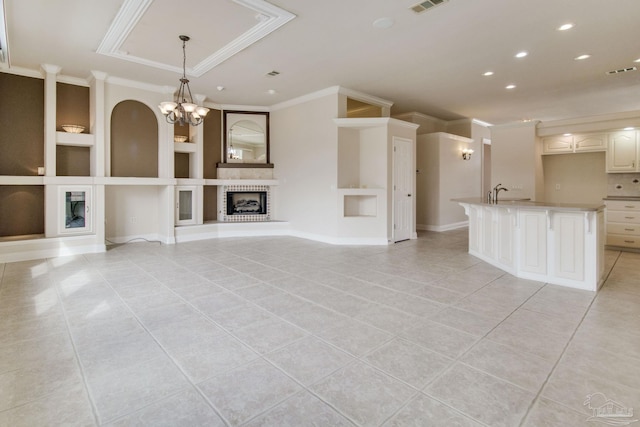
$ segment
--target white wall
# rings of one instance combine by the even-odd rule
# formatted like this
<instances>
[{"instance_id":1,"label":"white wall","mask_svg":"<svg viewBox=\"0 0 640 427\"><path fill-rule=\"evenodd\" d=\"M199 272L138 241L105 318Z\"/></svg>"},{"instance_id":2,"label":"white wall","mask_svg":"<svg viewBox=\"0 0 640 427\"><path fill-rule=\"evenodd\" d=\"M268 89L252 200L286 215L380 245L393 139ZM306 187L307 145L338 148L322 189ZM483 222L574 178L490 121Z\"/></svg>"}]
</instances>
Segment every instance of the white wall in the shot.
<instances>
[{"instance_id":1,"label":"white wall","mask_svg":"<svg viewBox=\"0 0 640 427\"><path fill-rule=\"evenodd\" d=\"M607 194L606 153L602 152L587 153L548 155L543 156L544 184L544 201L555 203L600 203Z\"/></svg>"},{"instance_id":2,"label":"white wall","mask_svg":"<svg viewBox=\"0 0 640 427\"><path fill-rule=\"evenodd\" d=\"M510 190L508 194L502 193L501 197L521 197L541 201L544 197L541 151L541 146L536 135L536 121L518 124L491 127L491 164L492 170L491 179L493 186L499 183Z\"/></svg>"},{"instance_id":3,"label":"white wall","mask_svg":"<svg viewBox=\"0 0 640 427\"><path fill-rule=\"evenodd\" d=\"M337 197L338 151L337 147L338 131L333 119L338 117L338 94L332 94L289 107L272 111L270 115L271 125L271 157L275 166L274 176L280 180L275 207L276 211L274 218L289 221L293 230L301 235L316 236L334 236L337 223Z\"/></svg>"},{"instance_id":4,"label":"white wall","mask_svg":"<svg viewBox=\"0 0 640 427\"><path fill-rule=\"evenodd\" d=\"M142 237L152 240L162 238L161 233L163 226L160 213L164 214L168 206L161 206L163 200L161 187L155 186L107 186L105 190L106 216L105 220L106 238L117 243L137 237Z\"/></svg>"},{"instance_id":5,"label":"white wall","mask_svg":"<svg viewBox=\"0 0 640 427\"><path fill-rule=\"evenodd\" d=\"M419 135L417 144L418 158L418 193L417 214L419 228L440 231L455 227L467 221L463 208L451 199L480 196L481 161L479 154L481 142L474 141L445 133L437 133L425 135ZM461 151L465 147L473 149L474 153L470 160L462 160Z\"/></svg>"}]
</instances>

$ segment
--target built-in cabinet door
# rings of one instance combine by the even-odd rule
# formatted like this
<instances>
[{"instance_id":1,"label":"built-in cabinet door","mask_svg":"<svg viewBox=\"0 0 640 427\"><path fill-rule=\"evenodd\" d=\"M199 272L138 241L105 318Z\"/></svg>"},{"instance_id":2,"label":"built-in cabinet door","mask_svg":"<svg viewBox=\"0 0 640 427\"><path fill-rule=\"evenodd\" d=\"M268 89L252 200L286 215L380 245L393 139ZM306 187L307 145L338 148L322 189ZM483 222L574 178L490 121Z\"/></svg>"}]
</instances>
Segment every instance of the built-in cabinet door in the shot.
<instances>
[{"instance_id":1,"label":"built-in cabinet door","mask_svg":"<svg viewBox=\"0 0 640 427\"><path fill-rule=\"evenodd\" d=\"M637 166L638 155L637 136L635 131L622 131L609 134L608 148L606 156L607 160L607 173L624 172L636 172L638 165Z\"/></svg>"},{"instance_id":2,"label":"built-in cabinet door","mask_svg":"<svg viewBox=\"0 0 640 427\"><path fill-rule=\"evenodd\" d=\"M573 152L573 136L551 136L543 139L543 153L548 154L569 153Z\"/></svg>"},{"instance_id":3,"label":"built-in cabinet door","mask_svg":"<svg viewBox=\"0 0 640 427\"><path fill-rule=\"evenodd\" d=\"M570 213L554 212L552 219L554 272L552 273L557 277L581 281L584 279L585 265L585 218L584 214L578 213Z\"/></svg>"},{"instance_id":4,"label":"built-in cabinet door","mask_svg":"<svg viewBox=\"0 0 640 427\"><path fill-rule=\"evenodd\" d=\"M520 229L520 270L524 272L539 274L547 274L547 213L544 211L534 211L520 210L518 221Z\"/></svg>"},{"instance_id":5,"label":"built-in cabinet door","mask_svg":"<svg viewBox=\"0 0 640 427\"><path fill-rule=\"evenodd\" d=\"M175 202L176 202L175 215L175 225L185 225L196 224L196 202L197 198L195 186L187 186L183 187L176 187Z\"/></svg>"},{"instance_id":6,"label":"built-in cabinet door","mask_svg":"<svg viewBox=\"0 0 640 427\"><path fill-rule=\"evenodd\" d=\"M510 209L499 209L497 212L497 218L496 255L497 261L507 269L514 267L515 241L514 231L515 229L515 212Z\"/></svg>"},{"instance_id":7,"label":"built-in cabinet door","mask_svg":"<svg viewBox=\"0 0 640 427\"><path fill-rule=\"evenodd\" d=\"M589 134L585 135L574 135L574 146L575 152L601 151L605 151L607 147L607 134Z\"/></svg>"},{"instance_id":8,"label":"built-in cabinet door","mask_svg":"<svg viewBox=\"0 0 640 427\"><path fill-rule=\"evenodd\" d=\"M93 223L92 218L93 214L92 205L92 186L60 186L58 196L61 209L59 213L59 234L74 234L91 232Z\"/></svg>"}]
</instances>

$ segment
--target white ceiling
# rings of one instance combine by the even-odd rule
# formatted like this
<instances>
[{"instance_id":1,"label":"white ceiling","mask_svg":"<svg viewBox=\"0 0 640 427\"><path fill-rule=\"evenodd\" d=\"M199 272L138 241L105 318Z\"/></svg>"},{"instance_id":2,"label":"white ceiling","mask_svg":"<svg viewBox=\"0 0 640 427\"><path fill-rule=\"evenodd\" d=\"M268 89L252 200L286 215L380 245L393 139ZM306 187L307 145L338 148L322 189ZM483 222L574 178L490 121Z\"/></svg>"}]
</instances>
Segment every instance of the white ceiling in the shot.
<instances>
[{"instance_id":1,"label":"white ceiling","mask_svg":"<svg viewBox=\"0 0 640 427\"><path fill-rule=\"evenodd\" d=\"M115 76L163 86L177 86L182 60L180 33L192 38L187 45L187 68L197 75L197 64L234 46L241 50L191 80L191 91L206 95L208 101L223 104L268 106L336 85L393 101L392 114L415 111L447 120L474 118L497 124L529 119L546 121L640 109L640 71L606 76L605 71L635 66L640 56L640 0L452 0L418 15L408 9L418 1L402 0L326 0L320 1L272 0L266 6L262 0L190 0L179 2L168 0L0 0L5 9L10 67L37 69L44 63L62 66L62 74L86 79L93 69ZM270 33L251 34L267 17L257 18L259 8L273 5L296 16ZM95 53L107 35L121 37L117 57ZM111 24L122 24L121 6L144 8L125 31ZM385 29L374 28L373 21L383 17L393 18L395 25ZM572 30L561 32L555 29L567 21L576 24ZM150 61L144 65L125 59L126 55ZM593 55L588 60L574 61L574 57L584 53ZM519 60L513 56L523 49L530 54ZM513 91L504 89L509 82L518 85ZM272 69L282 73L275 77L266 76ZM491 78L481 75L488 70L495 71ZM237 41L251 39L246 48ZM136 16L131 10L125 16Z\"/></svg>"}]
</instances>

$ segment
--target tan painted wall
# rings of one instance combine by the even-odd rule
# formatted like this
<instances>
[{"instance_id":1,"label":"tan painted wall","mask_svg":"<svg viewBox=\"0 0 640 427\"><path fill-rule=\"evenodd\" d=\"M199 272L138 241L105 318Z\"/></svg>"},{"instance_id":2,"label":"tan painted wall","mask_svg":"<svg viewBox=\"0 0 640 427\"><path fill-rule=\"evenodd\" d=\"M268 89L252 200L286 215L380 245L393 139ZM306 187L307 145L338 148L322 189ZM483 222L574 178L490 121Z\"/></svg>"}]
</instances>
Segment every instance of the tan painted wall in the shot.
<instances>
[{"instance_id":1,"label":"tan painted wall","mask_svg":"<svg viewBox=\"0 0 640 427\"><path fill-rule=\"evenodd\" d=\"M544 200L553 203L600 203L607 194L606 152L596 152L594 153L587 153L552 155L543 156L544 185ZM557 185L561 186L559 190L555 190Z\"/></svg>"},{"instance_id":2,"label":"tan painted wall","mask_svg":"<svg viewBox=\"0 0 640 427\"><path fill-rule=\"evenodd\" d=\"M58 82L56 85L56 130L63 131L62 126L67 124L80 125L85 127L84 133L90 133L90 111L89 106L90 98L89 87L73 85Z\"/></svg>"},{"instance_id":3,"label":"tan painted wall","mask_svg":"<svg viewBox=\"0 0 640 427\"><path fill-rule=\"evenodd\" d=\"M44 234L44 186L18 185L2 185L0 188L0 237L39 234Z\"/></svg>"},{"instance_id":4,"label":"tan painted wall","mask_svg":"<svg viewBox=\"0 0 640 427\"><path fill-rule=\"evenodd\" d=\"M115 105L111 117L111 138L110 142L111 152L111 176L118 177L158 177L158 125L155 114L144 104L137 101L127 100Z\"/></svg>"},{"instance_id":5,"label":"tan painted wall","mask_svg":"<svg viewBox=\"0 0 640 427\"><path fill-rule=\"evenodd\" d=\"M59 145L56 148L56 176L90 176L90 147L63 146Z\"/></svg>"}]
</instances>

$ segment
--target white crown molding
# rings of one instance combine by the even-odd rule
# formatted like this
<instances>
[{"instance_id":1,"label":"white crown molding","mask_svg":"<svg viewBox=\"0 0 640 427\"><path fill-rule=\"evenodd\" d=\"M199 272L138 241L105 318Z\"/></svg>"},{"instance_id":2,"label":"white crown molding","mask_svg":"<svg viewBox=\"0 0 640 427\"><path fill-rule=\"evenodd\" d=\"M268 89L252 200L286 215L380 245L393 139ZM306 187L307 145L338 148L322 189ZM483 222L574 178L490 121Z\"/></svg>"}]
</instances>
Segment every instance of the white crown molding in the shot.
<instances>
[{"instance_id":1,"label":"white crown molding","mask_svg":"<svg viewBox=\"0 0 640 427\"><path fill-rule=\"evenodd\" d=\"M295 98L275 104L270 107L270 111L275 111L291 107L318 99L323 98L330 95L335 95L339 93L340 86L333 86L328 88L314 92Z\"/></svg>"},{"instance_id":2,"label":"white crown molding","mask_svg":"<svg viewBox=\"0 0 640 427\"><path fill-rule=\"evenodd\" d=\"M296 17L296 15L262 0L232 0L240 5L258 12L258 23L247 31L191 68L186 68L186 73L197 78L241 51L268 35ZM128 36L151 5L154 0L125 0L119 11L96 51L97 53L173 72L181 73L183 71L181 67L150 60L144 58L126 54L120 49Z\"/></svg>"},{"instance_id":3,"label":"white crown molding","mask_svg":"<svg viewBox=\"0 0 640 427\"><path fill-rule=\"evenodd\" d=\"M113 76L108 76L105 81L110 84L127 87L139 89L147 91L160 93L165 94L173 94L176 90L176 88L171 86L165 86L155 85Z\"/></svg>"},{"instance_id":4,"label":"white crown molding","mask_svg":"<svg viewBox=\"0 0 640 427\"><path fill-rule=\"evenodd\" d=\"M233 111L243 111L264 112L269 112L270 108L267 106L260 106L244 105L222 104L220 106L222 110Z\"/></svg>"},{"instance_id":5,"label":"white crown molding","mask_svg":"<svg viewBox=\"0 0 640 427\"><path fill-rule=\"evenodd\" d=\"M7 68L0 68L0 72L27 77L43 79L44 77L43 73L39 70L36 70L18 67L11 67Z\"/></svg>"},{"instance_id":6,"label":"white crown molding","mask_svg":"<svg viewBox=\"0 0 640 427\"><path fill-rule=\"evenodd\" d=\"M409 113L404 113L392 116L398 119L408 121L404 119L409 117L409 121L418 120L426 121L435 123L443 125L446 125L448 122L438 118L421 113L417 112L407 112Z\"/></svg>"},{"instance_id":7,"label":"white crown molding","mask_svg":"<svg viewBox=\"0 0 640 427\"><path fill-rule=\"evenodd\" d=\"M60 72L62 68L60 66L49 64L41 64L41 67L45 74L55 74L57 75Z\"/></svg>"},{"instance_id":8,"label":"white crown molding","mask_svg":"<svg viewBox=\"0 0 640 427\"><path fill-rule=\"evenodd\" d=\"M86 86L86 87L90 86L89 80L77 77L70 76L64 75L57 75L56 80L57 82L62 83L78 86Z\"/></svg>"},{"instance_id":9,"label":"white crown molding","mask_svg":"<svg viewBox=\"0 0 640 427\"><path fill-rule=\"evenodd\" d=\"M385 108L391 108L393 102L364 93L343 87L339 87L338 93L346 96L355 100L378 106Z\"/></svg>"},{"instance_id":10,"label":"white crown molding","mask_svg":"<svg viewBox=\"0 0 640 427\"><path fill-rule=\"evenodd\" d=\"M473 118L475 119L471 119L471 121L474 125L475 124L485 127L489 127L494 126L493 124L477 119Z\"/></svg>"}]
</instances>

